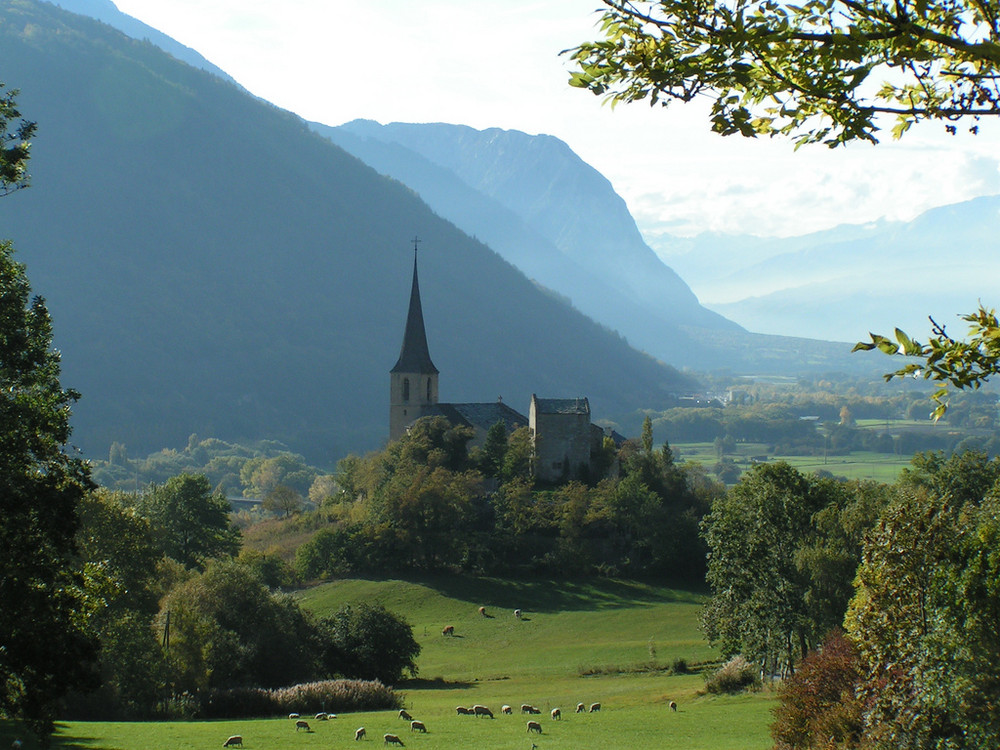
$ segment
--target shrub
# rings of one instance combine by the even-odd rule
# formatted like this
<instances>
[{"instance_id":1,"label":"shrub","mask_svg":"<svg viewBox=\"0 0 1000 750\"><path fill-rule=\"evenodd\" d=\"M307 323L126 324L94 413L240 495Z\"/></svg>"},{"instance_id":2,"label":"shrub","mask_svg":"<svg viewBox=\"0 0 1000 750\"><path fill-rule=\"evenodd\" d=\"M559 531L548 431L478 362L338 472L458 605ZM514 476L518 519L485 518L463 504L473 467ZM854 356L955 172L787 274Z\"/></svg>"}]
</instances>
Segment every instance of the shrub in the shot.
<instances>
[{"instance_id":1,"label":"shrub","mask_svg":"<svg viewBox=\"0 0 1000 750\"><path fill-rule=\"evenodd\" d=\"M671 674L687 674L689 671L689 665L686 659L682 658L675 658L671 665Z\"/></svg>"},{"instance_id":2,"label":"shrub","mask_svg":"<svg viewBox=\"0 0 1000 750\"><path fill-rule=\"evenodd\" d=\"M291 712L309 713L323 711L334 713L394 709L401 708L403 704L401 696L377 680L329 680L296 685L280 689L248 688L219 689L209 691L203 695L199 714L202 718L215 719L253 718L287 714Z\"/></svg>"},{"instance_id":3,"label":"shrub","mask_svg":"<svg viewBox=\"0 0 1000 750\"><path fill-rule=\"evenodd\" d=\"M706 690L710 693L720 694L725 693L737 693L747 689L757 689L761 685L755 666L741 656L735 656L715 672L706 676Z\"/></svg>"}]
</instances>

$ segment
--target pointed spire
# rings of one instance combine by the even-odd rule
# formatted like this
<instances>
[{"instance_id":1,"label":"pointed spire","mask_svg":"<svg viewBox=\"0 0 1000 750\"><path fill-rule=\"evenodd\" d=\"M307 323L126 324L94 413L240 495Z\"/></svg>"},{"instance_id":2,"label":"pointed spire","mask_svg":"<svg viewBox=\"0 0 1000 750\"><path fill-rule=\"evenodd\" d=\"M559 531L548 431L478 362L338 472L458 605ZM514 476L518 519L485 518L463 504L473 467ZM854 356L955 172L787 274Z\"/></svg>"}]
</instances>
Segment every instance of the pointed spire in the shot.
<instances>
[{"instance_id":1,"label":"pointed spire","mask_svg":"<svg viewBox=\"0 0 1000 750\"><path fill-rule=\"evenodd\" d=\"M409 308L401 351L397 362L390 372L394 373L398 372L428 374L435 374L439 372L430 358L423 318L419 291L417 267L417 244L419 240L414 239L414 260L413 275Z\"/></svg>"}]
</instances>

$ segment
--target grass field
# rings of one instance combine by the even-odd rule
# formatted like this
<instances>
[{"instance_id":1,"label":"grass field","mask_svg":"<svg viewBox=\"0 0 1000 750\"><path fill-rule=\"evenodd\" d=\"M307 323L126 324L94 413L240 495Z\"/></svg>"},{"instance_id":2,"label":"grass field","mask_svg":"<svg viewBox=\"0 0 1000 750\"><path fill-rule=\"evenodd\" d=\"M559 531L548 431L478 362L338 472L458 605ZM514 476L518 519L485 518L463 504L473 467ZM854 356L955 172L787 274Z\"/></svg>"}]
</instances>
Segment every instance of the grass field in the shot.
<instances>
[{"instance_id":1,"label":"grass field","mask_svg":"<svg viewBox=\"0 0 1000 750\"><path fill-rule=\"evenodd\" d=\"M422 648L419 678L401 687L409 713L427 724L428 734L412 734L394 711L346 714L328 722L310 722L313 732L297 732L287 717L246 721L135 723L72 722L59 725L54 747L99 750L188 750L219 748L230 734L242 734L247 750L383 747L382 734L397 733L408 748L423 750L469 747L485 750L572 748L682 747L691 750L763 750L771 747L768 729L773 698L768 691L732 697L701 696L704 680L700 673L672 674L667 668L680 658L692 665L714 661L718 655L707 645L696 627L702 600L698 594L639 583L601 580L567 583L542 580L524 582L444 576L413 581L344 580L301 592L302 605L322 615L349 601L378 602L408 619ZM519 708L525 702L541 708L542 735L528 735ZM479 703L491 707L496 719L456 715L455 708ZM0 722L0 746L8 746L19 728ZM603 704L600 712L575 714L578 702ZM366 726L367 740L355 744L354 730ZM555 707L562 709L562 721L553 720L548 713ZM455 637L441 636L444 625L454 625ZM303 716L322 710L321 706L302 706ZM513 706L513 716L499 713L502 704ZM515 607L524 611L521 621L513 617ZM667 707L672 699L679 705L675 713ZM478 606L486 606L488 617L479 615Z\"/></svg>"},{"instance_id":2,"label":"grass field","mask_svg":"<svg viewBox=\"0 0 1000 750\"><path fill-rule=\"evenodd\" d=\"M812 456L787 456L768 454L766 444L742 443L736 446L736 452L726 454L745 470L751 467L751 456L766 456L769 462L783 461L804 473L813 473L825 470L837 477L852 479L868 479L885 483L894 483L898 478L901 470L910 466L912 455L900 456L892 454L856 451L846 455ZM713 442L699 443L680 443L670 445L680 456L680 460L698 462L711 471L718 459Z\"/></svg>"}]
</instances>

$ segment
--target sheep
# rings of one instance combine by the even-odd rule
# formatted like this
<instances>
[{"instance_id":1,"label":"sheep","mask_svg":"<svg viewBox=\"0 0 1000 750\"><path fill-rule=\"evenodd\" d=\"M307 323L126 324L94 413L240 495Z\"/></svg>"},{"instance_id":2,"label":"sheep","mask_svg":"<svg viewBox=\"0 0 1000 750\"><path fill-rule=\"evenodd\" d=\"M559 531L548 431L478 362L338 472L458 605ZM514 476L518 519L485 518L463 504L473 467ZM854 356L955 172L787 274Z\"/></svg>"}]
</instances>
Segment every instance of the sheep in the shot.
<instances>
[{"instance_id":1,"label":"sheep","mask_svg":"<svg viewBox=\"0 0 1000 750\"><path fill-rule=\"evenodd\" d=\"M307 721L303 720L297 720L296 723L296 731L297 733L300 729L304 729L308 732L312 731Z\"/></svg>"},{"instance_id":2,"label":"sheep","mask_svg":"<svg viewBox=\"0 0 1000 750\"><path fill-rule=\"evenodd\" d=\"M299 713L290 713L287 717L291 720L297 720L301 718Z\"/></svg>"},{"instance_id":3,"label":"sheep","mask_svg":"<svg viewBox=\"0 0 1000 750\"><path fill-rule=\"evenodd\" d=\"M398 714L399 718L403 719L410 722L413 718L406 710L401 709Z\"/></svg>"},{"instance_id":4,"label":"sheep","mask_svg":"<svg viewBox=\"0 0 1000 750\"><path fill-rule=\"evenodd\" d=\"M535 714L541 714L541 709L530 705L522 706L522 713Z\"/></svg>"},{"instance_id":5,"label":"sheep","mask_svg":"<svg viewBox=\"0 0 1000 750\"><path fill-rule=\"evenodd\" d=\"M456 711L457 715L473 715L473 710L467 707L457 706Z\"/></svg>"},{"instance_id":6,"label":"sheep","mask_svg":"<svg viewBox=\"0 0 1000 750\"><path fill-rule=\"evenodd\" d=\"M601 710L601 704L599 702L591 704L591 705L588 712L594 713L592 712L597 712Z\"/></svg>"},{"instance_id":7,"label":"sheep","mask_svg":"<svg viewBox=\"0 0 1000 750\"><path fill-rule=\"evenodd\" d=\"M487 616L486 608L484 606L480 606L478 610L479 614L484 617L488 617Z\"/></svg>"},{"instance_id":8,"label":"sheep","mask_svg":"<svg viewBox=\"0 0 1000 750\"><path fill-rule=\"evenodd\" d=\"M410 732L419 731L425 733L427 732L427 730L424 723L420 721L414 720L410 722Z\"/></svg>"},{"instance_id":9,"label":"sheep","mask_svg":"<svg viewBox=\"0 0 1000 750\"><path fill-rule=\"evenodd\" d=\"M522 714L526 713L530 713L532 707L528 704L522 704L521 707L521 712Z\"/></svg>"},{"instance_id":10,"label":"sheep","mask_svg":"<svg viewBox=\"0 0 1000 750\"><path fill-rule=\"evenodd\" d=\"M366 735L366 729L362 726L357 729L355 733L355 741L362 740Z\"/></svg>"},{"instance_id":11,"label":"sheep","mask_svg":"<svg viewBox=\"0 0 1000 750\"><path fill-rule=\"evenodd\" d=\"M405 746L399 737L393 734L388 734L388 733L384 735L384 745L394 744L402 747Z\"/></svg>"},{"instance_id":12,"label":"sheep","mask_svg":"<svg viewBox=\"0 0 1000 750\"><path fill-rule=\"evenodd\" d=\"M223 746L224 748L229 747L236 746L243 747L243 740L242 736L238 735L234 735L229 737L226 741Z\"/></svg>"},{"instance_id":13,"label":"sheep","mask_svg":"<svg viewBox=\"0 0 1000 750\"><path fill-rule=\"evenodd\" d=\"M542 728L540 723L530 719L527 723L527 733L533 732L540 734L542 733Z\"/></svg>"},{"instance_id":14,"label":"sheep","mask_svg":"<svg viewBox=\"0 0 1000 750\"><path fill-rule=\"evenodd\" d=\"M512 707L509 705L504 704L501 708L501 710L502 714L506 714L508 715L512 714Z\"/></svg>"},{"instance_id":15,"label":"sheep","mask_svg":"<svg viewBox=\"0 0 1000 750\"><path fill-rule=\"evenodd\" d=\"M519 620L522 618L522 610L520 609L515 609L514 612L514 617Z\"/></svg>"},{"instance_id":16,"label":"sheep","mask_svg":"<svg viewBox=\"0 0 1000 750\"><path fill-rule=\"evenodd\" d=\"M443 628L442 633L443 636L454 636L454 626L448 625Z\"/></svg>"},{"instance_id":17,"label":"sheep","mask_svg":"<svg viewBox=\"0 0 1000 750\"><path fill-rule=\"evenodd\" d=\"M553 708L551 711L551 718L554 720L561 720L561 712L560 708Z\"/></svg>"},{"instance_id":18,"label":"sheep","mask_svg":"<svg viewBox=\"0 0 1000 750\"><path fill-rule=\"evenodd\" d=\"M581 713L586 711L586 709L585 704L581 702L582 703L578 703L576 709L576 713Z\"/></svg>"},{"instance_id":19,"label":"sheep","mask_svg":"<svg viewBox=\"0 0 1000 750\"><path fill-rule=\"evenodd\" d=\"M478 717L483 716L487 716L492 719L495 718L492 712L488 707L478 704L473 706L473 710L474 714Z\"/></svg>"},{"instance_id":20,"label":"sheep","mask_svg":"<svg viewBox=\"0 0 1000 750\"><path fill-rule=\"evenodd\" d=\"M671 711L676 712L677 710L677 704L675 701L671 700L669 703L669 707Z\"/></svg>"},{"instance_id":21,"label":"sheep","mask_svg":"<svg viewBox=\"0 0 1000 750\"><path fill-rule=\"evenodd\" d=\"M329 715L324 712L319 713L315 714L314 719L317 721L325 721L329 719Z\"/></svg>"}]
</instances>

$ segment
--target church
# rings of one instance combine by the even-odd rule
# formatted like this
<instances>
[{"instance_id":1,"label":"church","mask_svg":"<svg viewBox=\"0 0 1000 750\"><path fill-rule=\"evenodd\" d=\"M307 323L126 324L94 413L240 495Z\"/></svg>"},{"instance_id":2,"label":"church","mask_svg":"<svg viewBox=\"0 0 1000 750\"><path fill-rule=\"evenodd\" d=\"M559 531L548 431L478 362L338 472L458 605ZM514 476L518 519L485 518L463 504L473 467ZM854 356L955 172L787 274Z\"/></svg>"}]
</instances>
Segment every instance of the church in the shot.
<instances>
[{"instance_id":1,"label":"church","mask_svg":"<svg viewBox=\"0 0 1000 750\"><path fill-rule=\"evenodd\" d=\"M390 372L390 404L389 439L394 442L404 435L408 426L421 417L442 416L453 424L471 427L475 431L471 445L482 445L489 428L501 421L509 433L521 427L529 427L532 436L533 470L540 481L553 482L585 476L589 470L592 456L602 445L604 430L590 421L590 406L587 398L554 399L531 396L528 418L501 401L480 403L439 403L439 373L430 356L422 313L415 246L412 285L406 322L399 358Z\"/></svg>"}]
</instances>

